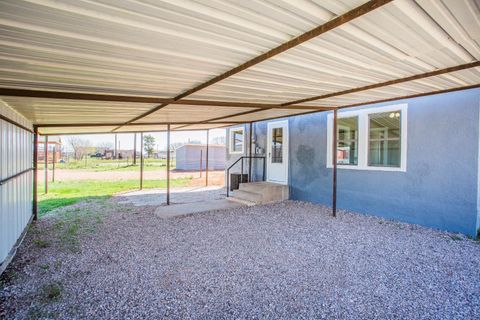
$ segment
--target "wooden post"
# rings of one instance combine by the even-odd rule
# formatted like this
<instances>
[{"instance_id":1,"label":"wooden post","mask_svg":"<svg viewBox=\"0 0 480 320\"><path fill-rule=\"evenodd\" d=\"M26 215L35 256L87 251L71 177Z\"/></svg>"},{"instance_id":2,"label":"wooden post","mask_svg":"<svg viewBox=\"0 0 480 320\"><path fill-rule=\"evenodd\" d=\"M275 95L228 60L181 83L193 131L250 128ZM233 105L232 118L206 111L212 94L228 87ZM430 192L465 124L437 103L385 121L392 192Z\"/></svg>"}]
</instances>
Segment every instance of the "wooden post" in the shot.
<instances>
[{"instance_id":1,"label":"wooden post","mask_svg":"<svg viewBox=\"0 0 480 320\"><path fill-rule=\"evenodd\" d=\"M336 217L336 213L337 199L336 200L337 192L337 109L334 109L333 130L333 141L332 148L333 156L332 154L333 168L333 180L332 201L332 211L333 217Z\"/></svg>"},{"instance_id":2,"label":"wooden post","mask_svg":"<svg viewBox=\"0 0 480 320\"><path fill-rule=\"evenodd\" d=\"M252 182L252 155L253 137L253 127L252 122L250 122L249 127L249 172L248 181L251 182Z\"/></svg>"},{"instance_id":3,"label":"wooden post","mask_svg":"<svg viewBox=\"0 0 480 320\"><path fill-rule=\"evenodd\" d=\"M133 158L133 165L136 165L136 151L137 147L136 149L137 139L137 133L134 133L134 143Z\"/></svg>"},{"instance_id":4,"label":"wooden post","mask_svg":"<svg viewBox=\"0 0 480 320\"><path fill-rule=\"evenodd\" d=\"M34 127L34 136L33 157L33 165L34 169L33 176L33 199L32 208L33 220L38 220L38 165L38 145L39 141L38 128Z\"/></svg>"},{"instance_id":5,"label":"wooden post","mask_svg":"<svg viewBox=\"0 0 480 320\"><path fill-rule=\"evenodd\" d=\"M209 130L207 130L206 147L206 186L208 186L208 182L209 168Z\"/></svg>"},{"instance_id":6,"label":"wooden post","mask_svg":"<svg viewBox=\"0 0 480 320\"><path fill-rule=\"evenodd\" d=\"M45 146L44 155L45 173L45 194L48 194L48 135L46 135L45 138Z\"/></svg>"},{"instance_id":7,"label":"wooden post","mask_svg":"<svg viewBox=\"0 0 480 320\"><path fill-rule=\"evenodd\" d=\"M199 168L200 172L200 177L199 175L200 179L202 176L203 158L203 151L201 148L200 153L200 164L199 162L200 166Z\"/></svg>"},{"instance_id":8,"label":"wooden post","mask_svg":"<svg viewBox=\"0 0 480 320\"><path fill-rule=\"evenodd\" d=\"M144 146L143 135L143 131L140 135L141 141L141 146L140 163L140 190L144 189L143 188L143 182L144 164L144 157L143 150Z\"/></svg>"},{"instance_id":9,"label":"wooden post","mask_svg":"<svg viewBox=\"0 0 480 320\"><path fill-rule=\"evenodd\" d=\"M55 174L56 158L56 145L54 145L53 149L52 166L52 182L55 182Z\"/></svg>"},{"instance_id":10,"label":"wooden post","mask_svg":"<svg viewBox=\"0 0 480 320\"><path fill-rule=\"evenodd\" d=\"M170 124L168 124L167 127L167 205L171 204L170 203Z\"/></svg>"}]
</instances>

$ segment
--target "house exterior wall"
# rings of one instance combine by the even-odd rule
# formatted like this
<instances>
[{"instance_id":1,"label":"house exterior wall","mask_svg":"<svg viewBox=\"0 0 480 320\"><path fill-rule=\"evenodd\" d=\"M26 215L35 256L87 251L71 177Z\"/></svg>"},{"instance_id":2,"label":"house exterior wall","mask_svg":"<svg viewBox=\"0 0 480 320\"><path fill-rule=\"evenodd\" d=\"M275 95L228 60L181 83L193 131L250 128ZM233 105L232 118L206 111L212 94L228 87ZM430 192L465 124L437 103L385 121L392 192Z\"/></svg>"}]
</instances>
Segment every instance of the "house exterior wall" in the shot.
<instances>
[{"instance_id":1,"label":"house exterior wall","mask_svg":"<svg viewBox=\"0 0 480 320\"><path fill-rule=\"evenodd\" d=\"M250 134L249 125L236 125L231 129L240 127L244 128L244 152L240 154L232 153L230 151L230 136L229 129L227 129L226 140L226 155L225 168L227 169L237 161L240 157L249 155L250 145ZM261 122L263 123L258 123L253 126L253 135L254 145L252 149L252 155L261 156L265 156L264 152L260 153L255 153L255 147L258 146L264 149L265 151L267 128L266 130L267 122ZM252 159L252 175L254 181L259 181L262 179L263 169L263 159ZM241 160L231 168L230 173L241 173ZM244 174L248 173L249 165L248 159L244 159ZM256 142L257 133L260 139ZM224 179L228 179L227 174Z\"/></svg>"},{"instance_id":2,"label":"house exterior wall","mask_svg":"<svg viewBox=\"0 0 480 320\"><path fill-rule=\"evenodd\" d=\"M0 273L2 272L12 255L12 250L30 221L32 216L33 186L33 172L31 171L9 181L0 186ZM33 134L6 121L0 119L0 179L5 179L32 167L33 163ZM0 114L28 128L32 127L28 121L8 107L0 102Z\"/></svg>"},{"instance_id":3,"label":"house exterior wall","mask_svg":"<svg viewBox=\"0 0 480 320\"><path fill-rule=\"evenodd\" d=\"M176 169L181 170L200 170L200 153L202 153L202 170L206 169L206 145L185 145L176 149ZM225 169L225 146L220 146L214 145L209 147L209 170L221 170Z\"/></svg>"},{"instance_id":4,"label":"house exterior wall","mask_svg":"<svg viewBox=\"0 0 480 320\"><path fill-rule=\"evenodd\" d=\"M407 172L399 172L367 170L338 169L337 200L337 208L349 210L456 232L475 235L479 225L479 146L480 88L465 91L401 100L379 104L362 106L356 109L408 103L407 146ZM327 112L288 118L290 146L289 181L291 199L331 205L332 199L332 169L327 167ZM266 145L266 122L255 124L255 134L258 145Z\"/></svg>"}]
</instances>

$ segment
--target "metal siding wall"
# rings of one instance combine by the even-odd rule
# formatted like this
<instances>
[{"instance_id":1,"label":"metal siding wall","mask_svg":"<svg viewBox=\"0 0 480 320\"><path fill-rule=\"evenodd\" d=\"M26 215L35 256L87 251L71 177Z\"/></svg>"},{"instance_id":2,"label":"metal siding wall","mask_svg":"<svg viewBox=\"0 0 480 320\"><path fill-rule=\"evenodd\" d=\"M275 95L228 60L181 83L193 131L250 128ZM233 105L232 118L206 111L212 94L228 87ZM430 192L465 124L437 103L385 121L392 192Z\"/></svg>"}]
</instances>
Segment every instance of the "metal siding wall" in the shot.
<instances>
[{"instance_id":1,"label":"metal siding wall","mask_svg":"<svg viewBox=\"0 0 480 320\"><path fill-rule=\"evenodd\" d=\"M176 150L176 169L181 170L199 170L200 166L200 150L202 150L202 170L206 170L206 146L189 146L185 147L181 147ZM220 170L225 169L225 147L211 146L209 148L209 170Z\"/></svg>"},{"instance_id":2,"label":"metal siding wall","mask_svg":"<svg viewBox=\"0 0 480 320\"><path fill-rule=\"evenodd\" d=\"M32 214L33 186L33 172L30 171L0 186L0 264L4 261L27 225ZM32 167L33 161L33 134L3 120L0 120L0 178L4 179L24 170ZM17 122L28 127L32 126L23 118L4 105L0 105L0 113Z\"/></svg>"}]
</instances>

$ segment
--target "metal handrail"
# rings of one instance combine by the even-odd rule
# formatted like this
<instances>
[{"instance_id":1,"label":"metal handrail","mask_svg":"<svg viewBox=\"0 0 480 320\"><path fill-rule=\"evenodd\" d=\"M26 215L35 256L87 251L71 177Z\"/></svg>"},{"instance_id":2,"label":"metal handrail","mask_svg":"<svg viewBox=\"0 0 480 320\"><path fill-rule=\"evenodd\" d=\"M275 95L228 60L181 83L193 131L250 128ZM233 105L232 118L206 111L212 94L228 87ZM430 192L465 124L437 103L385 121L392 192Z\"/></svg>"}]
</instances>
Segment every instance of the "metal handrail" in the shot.
<instances>
[{"instance_id":1,"label":"metal handrail","mask_svg":"<svg viewBox=\"0 0 480 320\"><path fill-rule=\"evenodd\" d=\"M0 180L0 186L5 184L5 183L18 177L30 171L33 171L34 169L35 168L31 168L24 170L16 174L6 178L2 180Z\"/></svg>"},{"instance_id":2,"label":"metal handrail","mask_svg":"<svg viewBox=\"0 0 480 320\"><path fill-rule=\"evenodd\" d=\"M241 156L231 165L227 168L227 197L229 197L230 185L230 169L232 169L239 161L243 161L241 163L241 175L243 175L244 167L243 165L244 159L254 159L263 159L263 171L262 180L265 181L266 161L266 160L265 156ZM253 177L249 177L250 182L252 178Z\"/></svg>"}]
</instances>

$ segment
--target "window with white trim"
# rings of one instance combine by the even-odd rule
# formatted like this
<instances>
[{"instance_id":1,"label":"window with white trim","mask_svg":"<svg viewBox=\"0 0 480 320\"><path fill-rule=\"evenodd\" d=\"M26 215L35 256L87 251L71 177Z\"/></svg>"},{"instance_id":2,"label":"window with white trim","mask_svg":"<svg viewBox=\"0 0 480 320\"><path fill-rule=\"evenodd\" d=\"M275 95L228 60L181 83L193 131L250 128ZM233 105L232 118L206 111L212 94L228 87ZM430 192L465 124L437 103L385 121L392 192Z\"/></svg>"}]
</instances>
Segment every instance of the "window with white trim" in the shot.
<instances>
[{"instance_id":1,"label":"window with white trim","mask_svg":"<svg viewBox=\"0 0 480 320\"><path fill-rule=\"evenodd\" d=\"M407 131L407 104L364 109L360 109L352 111L338 112L337 127L337 162L338 168L367 170L396 171L406 171ZM333 119L333 114L329 114L327 125L328 134L327 149L327 167L332 167Z\"/></svg>"},{"instance_id":2,"label":"window with white trim","mask_svg":"<svg viewBox=\"0 0 480 320\"><path fill-rule=\"evenodd\" d=\"M238 128L234 128L230 129L230 133L229 142L230 140L229 150L230 154L243 154L244 152L244 128L240 127Z\"/></svg>"}]
</instances>

